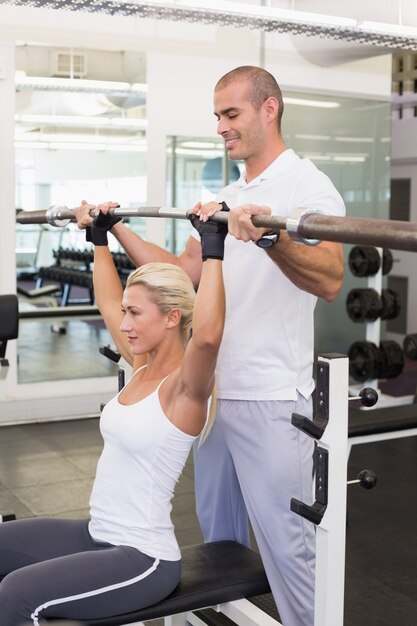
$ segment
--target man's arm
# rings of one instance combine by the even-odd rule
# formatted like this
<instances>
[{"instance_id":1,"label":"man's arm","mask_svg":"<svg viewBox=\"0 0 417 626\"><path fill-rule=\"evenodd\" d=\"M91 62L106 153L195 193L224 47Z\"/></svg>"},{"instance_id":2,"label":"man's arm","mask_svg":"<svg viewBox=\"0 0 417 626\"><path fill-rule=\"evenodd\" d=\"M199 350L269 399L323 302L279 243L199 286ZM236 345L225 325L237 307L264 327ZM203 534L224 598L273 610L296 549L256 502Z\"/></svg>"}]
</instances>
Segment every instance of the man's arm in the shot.
<instances>
[{"instance_id":1,"label":"man's arm","mask_svg":"<svg viewBox=\"0 0 417 626\"><path fill-rule=\"evenodd\" d=\"M300 289L308 292L329 302L333 301L337 296L343 284L344 272L344 258L342 244L330 242L322 242L316 246L310 246L292 241L285 231L281 231L279 240L277 244L267 249L267 253L278 266L288 279Z\"/></svg>"},{"instance_id":2,"label":"man's arm","mask_svg":"<svg viewBox=\"0 0 417 626\"><path fill-rule=\"evenodd\" d=\"M280 237L276 244L266 249L267 253L289 280L299 288L329 302L335 299L342 287L344 275L344 258L342 244L330 242L322 242L316 246L310 246L300 243L294 242L285 231L280 231ZM243 205L230 211L229 220L229 233L244 241L257 241L268 229L255 227L252 222L252 215L272 213L269 207L254 205Z\"/></svg>"},{"instance_id":3,"label":"man's arm","mask_svg":"<svg viewBox=\"0 0 417 626\"><path fill-rule=\"evenodd\" d=\"M280 236L278 242L270 248L266 248L266 252L290 281L295 284L298 288L330 302L336 298L343 284L344 272L344 258L341 244L329 242L322 242L316 246L310 246L292 241L285 231L280 231ZM271 214L271 208L264 206L248 204L236 207L230 210L228 221L229 234L240 240L247 242L254 242L261 238L269 229L263 227L258 229L252 222L253 215L262 214ZM209 203L201 208L207 219L218 209L215 203Z\"/></svg>"},{"instance_id":4,"label":"man's arm","mask_svg":"<svg viewBox=\"0 0 417 626\"><path fill-rule=\"evenodd\" d=\"M111 231L133 262L137 268L138 267L150 262L165 262L174 264L180 266L190 277L194 285L198 284L200 278L202 266L201 257L201 245L194 237L190 236L187 242L185 250L178 256L164 249L157 245L143 239L120 222L113 227Z\"/></svg>"}]
</instances>

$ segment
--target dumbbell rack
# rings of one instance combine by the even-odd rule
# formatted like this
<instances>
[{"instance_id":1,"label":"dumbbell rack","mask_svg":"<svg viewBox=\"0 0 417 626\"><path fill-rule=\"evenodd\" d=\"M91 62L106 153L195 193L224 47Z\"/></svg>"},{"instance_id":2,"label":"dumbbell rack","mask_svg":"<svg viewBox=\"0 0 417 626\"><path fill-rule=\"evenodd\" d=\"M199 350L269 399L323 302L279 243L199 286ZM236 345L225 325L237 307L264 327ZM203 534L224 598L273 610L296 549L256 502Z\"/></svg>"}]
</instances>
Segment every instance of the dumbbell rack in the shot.
<instances>
[{"instance_id":1,"label":"dumbbell rack","mask_svg":"<svg viewBox=\"0 0 417 626\"><path fill-rule=\"evenodd\" d=\"M384 406L396 406L405 404L409 404L412 400L411 396L395 397L381 392L378 379L371 379L349 386L349 393L356 396L358 392L363 386L371 387L377 391L379 397L378 406L380 409ZM381 247L376 249L380 257L380 266L376 273L367 276L367 287L374 290L381 296L383 292L383 267L384 251ZM373 321L366 321L365 336L365 341L379 346L381 342L381 318L379 317Z\"/></svg>"},{"instance_id":2,"label":"dumbbell rack","mask_svg":"<svg viewBox=\"0 0 417 626\"><path fill-rule=\"evenodd\" d=\"M379 316L375 321L366 323L365 340L373 343L378 346L380 344L381 332L381 319ZM377 248L381 261L379 269L376 274L367 277L368 287L374 289L380 296L382 293L382 258L383 252L382 248ZM380 396L379 383L378 379L365 381L365 385L371 387L377 391Z\"/></svg>"}]
</instances>

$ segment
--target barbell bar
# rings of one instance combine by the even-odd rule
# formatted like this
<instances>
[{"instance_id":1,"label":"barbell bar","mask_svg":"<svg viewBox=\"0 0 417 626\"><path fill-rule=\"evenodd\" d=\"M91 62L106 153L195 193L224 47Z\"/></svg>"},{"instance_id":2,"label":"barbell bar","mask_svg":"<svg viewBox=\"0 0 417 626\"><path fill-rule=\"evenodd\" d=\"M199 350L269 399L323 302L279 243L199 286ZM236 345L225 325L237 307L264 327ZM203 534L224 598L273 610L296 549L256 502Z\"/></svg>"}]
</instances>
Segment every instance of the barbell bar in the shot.
<instances>
[{"instance_id":1,"label":"barbell bar","mask_svg":"<svg viewBox=\"0 0 417 626\"><path fill-rule=\"evenodd\" d=\"M413 252L417 252L417 223L413 222L394 220L386 220L364 217L346 217L326 215L306 208L298 208L289 217L282 217L274 215L257 215L252 217L252 221L255 226L287 231L293 239L311 245L317 244L321 241L329 241L357 245L365 245ZM53 206L46 210L30 211L20 211L16 217L16 222L20 224L48 224L59 227L64 227L76 220L74 211L65 206ZM148 206L150 207L131 207L110 209L109 214L116 217L129 218L150 218L154 217L187 219L192 211L187 209ZM228 213L220 210L209 219L219 222L226 223L228 219ZM89 214L94 215L94 208Z\"/></svg>"}]
</instances>

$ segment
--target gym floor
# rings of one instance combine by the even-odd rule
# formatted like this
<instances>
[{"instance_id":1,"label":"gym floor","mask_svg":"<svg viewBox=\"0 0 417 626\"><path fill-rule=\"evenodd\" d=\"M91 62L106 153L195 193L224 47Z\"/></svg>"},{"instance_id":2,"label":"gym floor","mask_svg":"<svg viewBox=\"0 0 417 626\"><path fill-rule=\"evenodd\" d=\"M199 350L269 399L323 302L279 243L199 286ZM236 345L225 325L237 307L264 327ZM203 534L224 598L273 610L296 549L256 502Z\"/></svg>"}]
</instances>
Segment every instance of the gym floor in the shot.
<instances>
[{"instance_id":1,"label":"gym floor","mask_svg":"<svg viewBox=\"0 0 417 626\"><path fill-rule=\"evenodd\" d=\"M415 626L417 622L417 534L416 530L417 510L417 437L406 437L399 439L353 446L348 465L348 479L355 479L361 469L370 468L376 473L378 480L376 488L368 492L357 485L348 486L345 613L345 626ZM19 518L38 516L86 517L88 513L88 500L102 443L97 418L0 427L0 513L12 512ZM199 543L202 539L194 509L193 472L191 456L177 487L173 510L173 519L180 545ZM37 344L32 337L27 347L23 341L18 344L23 364L25 349L33 351ZM49 363L51 379L57 376L57 364L50 353L43 369ZM89 353L94 352L93 344L81 342L77 348L76 358L83 362L82 344L87 346ZM65 345L69 340L68 334L59 336L60 343ZM161 621L151 623L158 626Z\"/></svg>"},{"instance_id":2,"label":"gym floor","mask_svg":"<svg viewBox=\"0 0 417 626\"><path fill-rule=\"evenodd\" d=\"M416 530L417 508L417 437L410 437L389 441L353 446L348 466L348 478L355 478L361 469L370 468L377 474L378 482L374 490L366 491L354 484L348 487L345 617L345 626L414 626L417 622L417 534ZM14 512L18 518L37 516L87 517L88 513L88 499L102 442L98 429L98 419L80 420L6 427L0 429L0 509L1 513ZM194 510L193 467L191 456L177 487L173 510L173 519L180 545L199 543L202 539Z\"/></svg>"}]
</instances>

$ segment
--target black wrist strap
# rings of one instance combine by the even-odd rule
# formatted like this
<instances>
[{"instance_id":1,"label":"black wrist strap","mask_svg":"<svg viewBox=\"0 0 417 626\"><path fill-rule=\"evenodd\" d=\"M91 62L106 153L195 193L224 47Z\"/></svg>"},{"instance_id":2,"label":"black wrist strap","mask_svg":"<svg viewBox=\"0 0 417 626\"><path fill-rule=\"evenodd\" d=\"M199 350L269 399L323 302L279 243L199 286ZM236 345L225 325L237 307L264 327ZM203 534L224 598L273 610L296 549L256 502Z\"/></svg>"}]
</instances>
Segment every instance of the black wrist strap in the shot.
<instances>
[{"instance_id":1,"label":"black wrist strap","mask_svg":"<svg viewBox=\"0 0 417 626\"><path fill-rule=\"evenodd\" d=\"M86 228L86 241L93 243L93 245L98 246L108 246L108 242L107 231L101 230L90 226Z\"/></svg>"},{"instance_id":2,"label":"black wrist strap","mask_svg":"<svg viewBox=\"0 0 417 626\"><path fill-rule=\"evenodd\" d=\"M203 233L201 236L202 256L203 262L208 258L220 259L221 261L224 257L224 243L225 237L219 233Z\"/></svg>"}]
</instances>

